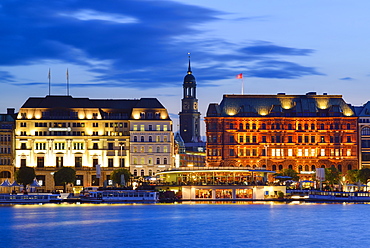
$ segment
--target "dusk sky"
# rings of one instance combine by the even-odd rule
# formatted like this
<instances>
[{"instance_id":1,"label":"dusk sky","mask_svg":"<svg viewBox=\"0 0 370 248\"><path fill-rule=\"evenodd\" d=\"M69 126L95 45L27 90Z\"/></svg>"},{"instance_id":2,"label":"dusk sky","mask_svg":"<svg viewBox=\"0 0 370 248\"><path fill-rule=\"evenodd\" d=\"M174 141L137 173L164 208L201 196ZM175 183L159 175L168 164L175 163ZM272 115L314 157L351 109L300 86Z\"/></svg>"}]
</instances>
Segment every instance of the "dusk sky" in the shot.
<instances>
[{"instance_id":1,"label":"dusk sky","mask_svg":"<svg viewBox=\"0 0 370 248\"><path fill-rule=\"evenodd\" d=\"M321 0L299 1L293 0L271 1L233 0L214 0L143 1L135 0L55 0L51 1L29 0L1 0L0 5L0 81L1 85L0 112L5 113L8 107L19 109L29 96L42 97L48 94L48 70L51 69L51 95L66 95L66 70L69 69L70 93L73 97L106 98L104 99L155 97L167 108L177 131L178 113L181 109L182 87L183 79L186 74L188 61L187 53L191 52L192 70L197 82L197 93L200 111L204 118L209 103L221 101L223 94L240 94L242 80L235 78L241 72L244 76L244 94L275 94L279 92L290 94L304 94L311 91L319 93L341 94L348 103L361 105L370 100L370 48L369 16L370 1Z\"/></svg>"}]
</instances>

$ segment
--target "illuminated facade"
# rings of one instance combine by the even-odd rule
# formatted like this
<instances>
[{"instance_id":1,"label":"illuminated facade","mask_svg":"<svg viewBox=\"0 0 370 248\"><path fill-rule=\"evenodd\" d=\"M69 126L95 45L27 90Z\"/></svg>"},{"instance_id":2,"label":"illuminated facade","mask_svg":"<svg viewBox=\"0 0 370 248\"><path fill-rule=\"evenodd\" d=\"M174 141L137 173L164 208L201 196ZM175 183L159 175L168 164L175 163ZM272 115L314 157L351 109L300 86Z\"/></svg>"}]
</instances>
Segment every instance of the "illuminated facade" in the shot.
<instances>
[{"instance_id":1,"label":"illuminated facade","mask_svg":"<svg viewBox=\"0 0 370 248\"><path fill-rule=\"evenodd\" d=\"M73 167L76 171L76 186L102 186L110 180L110 175L113 170L122 167L127 168L133 173L138 165L131 161L135 156L130 153L133 144L138 143L142 140L135 141L135 136L140 136L134 129L136 125L144 125L146 130L150 130L150 125L155 125L167 126L167 133L172 131L172 122L169 118L167 111L156 98L144 98L136 100L110 100L79 98L74 98L70 96L48 96L41 98L29 98L20 109L16 120L15 139L15 166L18 168L22 166L29 166L35 168L38 181L44 186L40 190L50 190L54 189L53 173L63 166ZM150 170L155 171L165 169L172 165L172 148L171 144L172 136L168 133L168 145L167 152L160 155L168 157L166 167L160 167L156 164L150 164L147 160L141 165L145 175L149 175ZM152 140L153 146L158 144L163 145L165 141ZM164 131L154 130L150 132L164 136ZM100 170L100 179L96 169Z\"/></svg>"},{"instance_id":2,"label":"illuminated facade","mask_svg":"<svg viewBox=\"0 0 370 248\"><path fill-rule=\"evenodd\" d=\"M275 95L224 95L222 102L218 104L209 104L206 118L207 154L207 166L214 167L245 167L253 169L260 168L279 172L283 169L294 169L302 175L308 174L318 168L324 168L335 167L344 174L347 170L358 169L357 117L355 115L353 107L347 104L340 95L317 95L314 91L305 95L286 95L282 93Z\"/></svg>"},{"instance_id":3,"label":"illuminated facade","mask_svg":"<svg viewBox=\"0 0 370 248\"><path fill-rule=\"evenodd\" d=\"M359 143L359 160L360 168L370 168L370 102L368 102L362 106L356 107L355 106L356 114L358 117Z\"/></svg>"},{"instance_id":4,"label":"illuminated facade","mask_svg":"<svg viewBox=\"0 0 370 248\"><path fill-rule=\"evenodd\" d=\"M0 114L0 183L2 182L7 178L12 182L14 175L14 133L15 117L14 109L7 109L7 114ZM8 192L8 190L4 187L0 187L0 192Z\"/></svg>"}]
</instances>

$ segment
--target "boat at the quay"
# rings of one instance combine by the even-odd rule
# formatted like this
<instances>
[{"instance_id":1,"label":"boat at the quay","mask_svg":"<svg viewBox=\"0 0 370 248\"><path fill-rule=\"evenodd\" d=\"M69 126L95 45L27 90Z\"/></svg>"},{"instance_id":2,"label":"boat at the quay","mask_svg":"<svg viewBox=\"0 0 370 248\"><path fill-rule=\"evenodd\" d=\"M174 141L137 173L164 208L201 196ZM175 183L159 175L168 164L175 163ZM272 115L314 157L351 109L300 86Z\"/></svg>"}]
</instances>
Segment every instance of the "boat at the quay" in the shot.
<instances>
[{"instance_id":1,"label":"boat at the quay","mask_svg":"<svg viewBox=\"0 0 370 248\"><path fill-rule=\"evenodd\" d=\"M60 195L62 194L42 193L30 193L26 194L22 193L17 193L19 194L0 194L0 203L26 204L48 203L57 203L61 202L64 198Z\"/></svg>"},{"instance_id":2,"label":"boat at the quay","mask_svg":"<svg viewBox=\"0 0 370 248\"><path fill-rule=\"evenodd\" d=\"M159 196L158 192L153 191L139 190L99 190L97 191L86 191L81 194L79 199L82 203L85 202L99 203L102 202L131 202L154 203L159 201Z\"/></svg>"}]
</instances>

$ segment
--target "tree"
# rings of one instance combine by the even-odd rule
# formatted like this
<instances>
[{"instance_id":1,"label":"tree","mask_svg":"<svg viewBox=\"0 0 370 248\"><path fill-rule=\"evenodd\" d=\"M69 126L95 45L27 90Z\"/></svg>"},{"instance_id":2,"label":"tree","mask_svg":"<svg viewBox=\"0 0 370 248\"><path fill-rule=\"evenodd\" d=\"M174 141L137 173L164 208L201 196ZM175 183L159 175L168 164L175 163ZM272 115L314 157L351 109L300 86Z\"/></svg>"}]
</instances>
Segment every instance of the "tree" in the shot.
<instances>
[{"instance_id":1,"label":"tree","mask_svg":"<svg viewBox=\"0 0 370 248\"><path fill-rule=\"evenodd\" d=\"M132 175L131 174L127 169L122 168L120 169L114 170L111 174L111 179L116 183L120 185L122 185L126 184L124 183L129 181ZM121 175L124 175L125 182L121 182Z\"/></svg>"},{"instance_id":2,"label":"tree","mask_svg":"<svg viewBox=\"0 0 370 248\"><path fill-rule=\"evenodd\" d=\"M346 178L349 182L350 183L357 183L359 179L359 170L349 170L348 172L347 170Z\"/></svg>"},{"instance_id":3,"label":"tree","mask_svg":"<svg viewBox=\"0 0 370 248\"><path fill-rule=\"evenodd\" d=\"M367 183L368 179L370 179L370 169L368 168L364 168L360 170L359 171L358 176L358 180L365 184Z\"/></svg>"},{"instance_id":4,"label":"tree","mask_svg":"<svg viewBox=\"0 0 370 248\"><path fill-rule=\"evenodd\" d=\"M31 184L36 176L34 168L30 167L22 166L20 169L15 172L15 178L17 182L23 184L25 190L26 186L26 185Z\"/></svg>"},{"instance_id":5,"label":"tree","mask_svg":"<svg viewBox=\"0 0 370 248\"><path fill-rule=\"evenodd\" d=\"M69 183L73 184L75 182L76 178L76 172L73 168L69 167L63 167L54 173L54 179L55 185L63 185L64 187L64 192L66 192L66 185Z\"/></svg>"},{"instance_id":6,"label":"tree","mask_svg":"<svg viewBox=\"0 0 370 248\"><path fill-rule=\"evenodd\" d=\"M295 170L291 169L283 169L280 173L276 173L275 176L282 176L291 177L291 180L295 181L298 181L299 180L299 176L297 172ZM290 180L289 178L284 179L286 180ZM282 180L284 180L283 178Z\"/></svg>"},{"instance_id":7,"label":"tree","mask_svg":"<svg viewBox=\"0 0 370 248\"><path fill-rule=\"evenodd\" d=\"M325 171L325 177L327 182L332 186L337 183L339 182L341 174L335 167L330 167L332 168L326 168Z\"/></svg>"}]
</instances>

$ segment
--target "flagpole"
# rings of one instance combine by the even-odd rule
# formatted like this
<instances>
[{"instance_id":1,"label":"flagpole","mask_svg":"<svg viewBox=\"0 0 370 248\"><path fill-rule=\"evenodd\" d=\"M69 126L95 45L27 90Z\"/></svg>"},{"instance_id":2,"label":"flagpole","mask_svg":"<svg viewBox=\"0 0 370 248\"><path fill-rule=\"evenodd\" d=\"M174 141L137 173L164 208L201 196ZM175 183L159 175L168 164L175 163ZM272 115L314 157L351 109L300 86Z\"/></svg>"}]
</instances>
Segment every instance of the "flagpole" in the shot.
<instances>
[{"instance_id":1,"label":"flagpole","mask_svg":"<svg viewBox=\"0 0 370 248\"><path fill-rule=\"evenodd\" d=\"M50 93L51 83L51 76L50 67L49 69L48 75L49 87L49 97L51 93L51 91Z\"/></svg>"},{"instance_id":2,"label":"flagpole","mask_svg":"<svg viewBox=\"0 0 370 248\"><path fill-rule=\"evenodd\" d=\"M67 80L67 96L69 96L69 76L68 67L67 70L66 74Z\"/></svg>"},{"instance_id":3,"label":"flagpole","mask_svg":"<svg viewBox=\"0 0 370 248\"><path fill-rule=\"evenodd\" d=\"M242 96L244 93L244 77L242 77Z\"/></svg>"}]
</instances>

